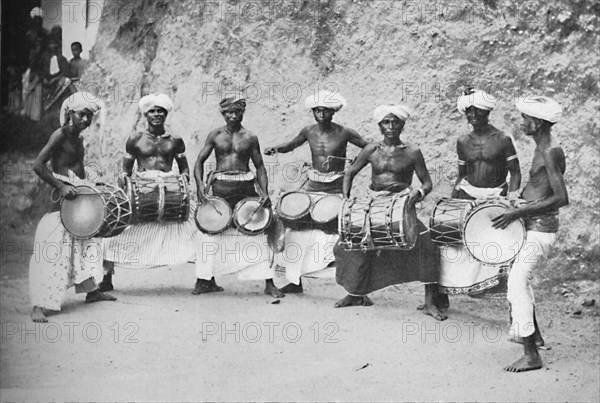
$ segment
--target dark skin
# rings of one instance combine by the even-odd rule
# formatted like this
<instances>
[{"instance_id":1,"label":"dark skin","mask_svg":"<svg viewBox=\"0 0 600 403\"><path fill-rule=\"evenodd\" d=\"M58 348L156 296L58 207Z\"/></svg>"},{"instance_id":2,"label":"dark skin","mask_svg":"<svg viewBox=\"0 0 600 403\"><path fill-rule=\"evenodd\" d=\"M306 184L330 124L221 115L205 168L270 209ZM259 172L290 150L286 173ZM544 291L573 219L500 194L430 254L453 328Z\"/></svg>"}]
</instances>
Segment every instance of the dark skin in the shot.
<instances>
[{"instance_id":1,"label":"dark skin","mask_svg":"<svg viewBox=\"0 0 600 403\"><path fill-rule=\"evenodd\" d=\"M80 45L76 44L77 45L71 45L71 50L73 57L69 62L69 73L73 81L78 81L81 77L86 66L86 62L80 56L82 52L82 49Z\"/></svg>"},{"instance_id":2,"label":"dark skin","mask_svg":"<svg viewBox=\"0 0 600 403\"><path fill-rule=\"evenodd\" d=\"M559 209L569 203L568 195L563 175L566 168L565 155L562 149L552 136L550 123L522 113L523 123L520 127L526 135L534 140L536 144L530 174L530 180L523 190L522 197L527 201L538 201L519 208L510 208L503 214L492 219L494 228L505 228L512 222L517 219L541 214ZM542 362L538 352L538 343L542 340L541 333L535 320L535 332L530 336L522 338L525 353L517 360L503 369L510 372L520 372L542 368Z\"/></svg>"},{"instance_id":3,"label":"dark skin","mask_svg":"<svg viewBox=\"0 0 600 403\"><path fill-rule=\"evenodd\" d=\"M87 109L78 111L69 111L69 118L72 123L62 127L53 132L48 141L35 159L33 170L39 177L59 192L61 197L68 199L74 199L77 195L75 186L57 179L52 173L68 176L70 170L83 180L85 176L83 159L84 155L84 149L80 133L91 124L94 113ZM112 295L102 293L97 289L86 295L86 302L117 300ZM48 321L41 307L35 305L30 316L34 322L44 323ZM49 161L51 168L47 165Z\"/></svg>"},{"instance_id":4,"label":"dark skin","mask_svg":"<svg viewBox=\"0 0 600 403\"><path fill-rule=\"evenodd\" d=\"M265 150L265 155L272 155L276 153L286 153L291 151L308 142L311 151L313 168L320 172L328 173L331 172L340 172L345 169L346 159L345 161L348 142L363 149L368 143L365 139L353 130L337 124L332 121L335 111L330 108L319 107L313 109L313 115L317 123L303 128L295 138L287 142L274 147L270 147ZM302 283L297 284L290 283L283 287L282 291L286 293L303 293ZM332 156L339 157L326 160L328 156Z\"/></svg>"},{"instance_id":5,"label":"dark skin","mask_svg":"<svg viewBox=\"0 0 600 403\"><path fill-rule=\"evenodd\" d=\"M199 202L202 203L206 201L206 185L203 180L204 174L204 164L213 152L216 154L216 171L231 171L250 172L250 160L254 164L256 171L256 176L259 187L258 192L262 202L266 205L270 205L268 190L268 178L260 150L260 146L257 136L246 130L242 125L244 110L240 108L233 108L222 112L226 125L210 132L204 146L200 152L195 165L194 174L198 189L197 193ZM194 295L220 291L224 289L217 285L214 276L211 280L197 279ZM275 298L281 298L285 296L274 284L272 279L267 278L264 293Z\"/></svg>"},{"instance_id":6,"label":"dark skin","mask_svg":"<svg viewBox=\"0 0 600 403\"><path fill-rule=\"evenodd\" d=\"M131 177L136 160L140 170L158 170L164 172L171 172L174 160L177 164L180 174L187 176L189 183L189 169L188 162L185 156L176 157L185 152L185 144L181 137L172 135L167 137L161 137L165 132L165 123L168 112L163 108L154 106L145 113L147 124L147 132L136 132L128 138L126 145L127 155L123 158L122 165L125 176ZM112 282L112 273L114 273L114 262L103 261L104 269L106 274L99 286L102 291L109 291L114 289Z\"/></svg>"},{"instance_id":7,"label":"dark skin","mask_svg":"<svg viewBox=\"0 0 600 403\"><path fill-rule=\"evenodd\" d=\"M457 152L459 160L466 161L467 165L458 165L458 175L455 186L464 178L473 186L485 188L498 187L505 183L508 172L510 172L510 182L508 188L509 192L515 191L520 187L521 176L518 158L507 162L505 158L516 153L511 139L493 126L488 123L489 111L484 110L471 106L465 112L468 122L474 127L472 132L459 138L457 142ZM458 192L455 188L451 197L456 197Z\"/></svg>"},{"instance_id":8,"label":"dark skin","mask_svg":"<svg viewBox=\"0 0 600 403\"><path fill-rule=\"evenodd\" d=\"M387 185L401 183L409 186L415 173L422 184L421 188L426 196L432 189L432 181L421 152L418 148L404 143L400 140L400 135L404 127L405 122L393 114L387 114L378 125L384 140L369 144L363 149L354 162L346 171L343 184L343 194L345 198L349 198L354 177L370 162L372 170L372 182ZM438 320L444 320L448 317L440 312L434 302L434 298L437 293L437 284L426 284L425 289L425 303L424 312ZM366 296L356 296L348 295L336 303L334 307L341 307L361 305L366 306L372 305L372 301ZM413 209L416 202L422 199L421 193L418 189L414 189L408 194L408 205Z\"/></svg>"}]
</instances>

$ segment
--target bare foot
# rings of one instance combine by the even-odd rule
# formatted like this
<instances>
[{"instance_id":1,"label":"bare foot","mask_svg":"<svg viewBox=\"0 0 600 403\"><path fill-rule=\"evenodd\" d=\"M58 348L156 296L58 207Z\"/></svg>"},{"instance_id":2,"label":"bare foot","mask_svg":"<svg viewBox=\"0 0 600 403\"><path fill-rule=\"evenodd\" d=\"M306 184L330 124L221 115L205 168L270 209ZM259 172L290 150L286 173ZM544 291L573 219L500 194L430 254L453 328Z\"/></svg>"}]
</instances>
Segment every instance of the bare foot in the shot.
<instances>
[{"instance_id":1,"label":"bare foot","mask_svg":"<svg viewBox=\"0 0 600 403\"><path fill-rule=\"evenodd\" d=\"M48 320L44 314L42 308L38 306L34 306L31 315L33 322L40 323L44 323L48 322Z\"/></svg>"},{"instance_id":2,"label":"bare foot","mask_svg":"<svg viewBox=\"0 0 600 403\"><path fill-rule=\"evenodd\" d=\"M535 333L533 334L535 342L537 348L543 350L551 350L551 347L545 345L545 341L542 337L541 334ZM523 338L521 337L514 336L509 338L508 337L507 341L519 344L524 344Z\"/></svg>"},{"instance_id":3,"label":"bare foot","mask_svg":"<svg viewBox=\"0 0 600 403\"><path fill-rule=\"evenodd\" d=\"M290 283L280 289L283 293L288 294L288 293L292 294L296 294L303 293L303 287L301 283L298 285L292 284L294 283Z\"/></svg>"},{"instance_id":4,"label":"bare foot","mask_svg":"<svg viewBox=\"0 0 600 403\"><path fill-rule=\"evenodd\" d=\"M204 294L214 292L220 292L224 290L223 288L217 285L214 276L211 280L197 279L194 290L192 292L193 296L194 295Z\"/></svg>"},{"instance_id":5,"label":"bare foot","mask_svg":"<svg viewBox=\"0 0 600 403\"><path fill-rule=\"evenodd\" d=\"M431 306L425 306L423 310L424 314L432 316L435 319L439 321L443 321L447 319L449 317L448 316L442 313L436 306L432 304Z\"/></svg>"},{"instance_id":6,"label":"bare foot","mask_svg":"<svg viewBox=\"0 0 600 403\"><path fill-rule=\"evenodd\" d=\"M285 297L285 294L280 289L275 286L272 279L268 280L266 280L266 284L264 292L267 295L269 295L275 298L281 298Z\"/></svg>"},{"instance_id":7,"label":"bare foot","mask_svg":"<svg viewBox=\"0 0 600 403\"><path fill-rule=\"evenodd\" d=\"M512 372L523 372L542 368L542 361L537 352L534 354L525 354L521 356L518 360L509 365L504 368L505 371Z\"/></svg>"},{"instance_id":8,"label":"bare foot","mask_svg":"<svg viewBox=\"0 0 600 403\"><path fill-rule=\"evenodd\" d=\"M335 303L334 307L336 308L352 306L372 306L373 303L368 296L356 296L348 295Z\"/></svg>"},{"instance_id":9,"label":"bare foot","mask_svg":"<svg viewBox=\"0 0 600 403\"><path fill-rule=\"evenodd\" d=\"M91 292L87 294L85 302L90 303L102 301L113 301L117 300L117 298L108 293L104 293L100 291L98 289L96 290Z\"/></svg>"}]
</instances>

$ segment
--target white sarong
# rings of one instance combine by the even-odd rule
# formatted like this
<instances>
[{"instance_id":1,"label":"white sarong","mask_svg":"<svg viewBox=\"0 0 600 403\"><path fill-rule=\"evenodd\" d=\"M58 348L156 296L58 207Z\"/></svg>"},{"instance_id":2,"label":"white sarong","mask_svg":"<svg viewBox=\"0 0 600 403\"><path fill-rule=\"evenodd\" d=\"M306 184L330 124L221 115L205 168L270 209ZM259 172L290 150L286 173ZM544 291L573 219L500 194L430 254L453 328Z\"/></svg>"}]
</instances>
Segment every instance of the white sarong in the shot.
<instances>
[{"instance_id":1,"label":"white sarong","mask_svg":"<svg viewBox=\"0 0 600 403\"><path fill-rule=\"evenodd\" d=\"M29 273L30 298L33 306L37 306L45 309L59 311L68 287L75 285L77 292L90 292L96 289L95 277L102 274L102 239L95 238L82 240L74 238L62 225L59 212L53 212L43 216L37 228L34 243L34 252L30 260Z\"/></svg>"}]
</instances>

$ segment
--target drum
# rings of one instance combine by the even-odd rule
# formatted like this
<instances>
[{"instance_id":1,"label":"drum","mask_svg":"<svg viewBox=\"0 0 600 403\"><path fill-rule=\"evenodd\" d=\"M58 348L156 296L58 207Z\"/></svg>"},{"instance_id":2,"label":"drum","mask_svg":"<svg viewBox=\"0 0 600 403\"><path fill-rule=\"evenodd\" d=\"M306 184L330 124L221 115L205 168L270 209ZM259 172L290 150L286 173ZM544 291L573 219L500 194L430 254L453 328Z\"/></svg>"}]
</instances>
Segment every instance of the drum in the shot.
<instances>
[{"instance_id":1,"label":"drum","mask_svg":"<svg viewBox=\"0 0 600 403\"><path fill-rule=\"evenodd\" d=\"M300 191L291 191L283 194L279 199L276 206L276 211L279 217L285 225L287 227L295 229L302 229L306 227L307 218L310 212L312 204L312 199L308 193Z\"/></svg>"},{"instance_id":2,"label":"drum","mask_svg":"<svg viewBox=\"0 0 600 403\"><path fill-rule=\"evenodd\" d=\"M182 222L187 221L189 214L189 204L190 200L187 179L182 175L172 175L170 176L158 176L152 177L138 176L134 178L126 177L125 185L127 193L131 201L133 212L134 223L170 221Z\"/></svg>"},{"instance_id":3,"label":"drum","mask_svg":"<svg viewBox=\"0 0 600 403\"><path fill-rule=\"evenodd\" d=\"M470 200L443 198L437 202L433 209L430 221L430 235L433 242L446 245L463 245L462 226L469 211L476 205L475 201Z\"/></svg>"},{"instance_id":4,"label":"drum","mask_svg":"<svg viewBox=\"0 0 600 403\"><path fill-rule=\"evenodd\" d=\"M247 235L256 235L264 233L268 228L272 222L273 214L272 209L263 205L260 198L256 197L248 197L237 203L233 212L233 221L236 228L241 232Z\"/></svg>"},{"instance_id":5,"label":"drum","mask_svg":"<svg viewBox=\"0 0 600 403\"><path fill-rule=\"evenodd\" d=\"M508 262L516 257L526 241L526 230L524 222L520 219L512 222L504 229L496 229L492 227L492 219L504 213L507 209L506 205L495 202L485 202L472 208L468 213L465 219L463 227L463 243L473 257L481 262L489 264L499 264Z\"/></svg>"},{"instance_id":6,"label":"drum","mask_svg":"<svg viewBox=\"0 0 600 403\"><path fill-rule=\"evenodd\" d=\"M387 249L410 250L415 246L418 236L418 222L415 209L407 207L408 195L404 194L383 195L375 198L350 199L343 202L340 211L340 229L341 241L346 244L347 249L360 249L364 250L375 249Z\"/></svg>"},{"instance_id":7,"label":"drum","mask_svg":"<svg viewBox=\"0 0 600 403\"><path fill-rule=\"evenodd\" d=\"M208 196L206 202L198 204L195 217L196 225L201 232L211 235L219 234L220 233L230 226L232 219L232 212L231 208L225 199L215 196Z\"/></svg>"},{"instance_id":8,"label":"drum","mask_svg":"<svg viewBox=\"0 0 600 403\"><path fill-rule=\"evenodd\" d=\"M76 186L77 197L71 200L62 199L60 209L61 221L66 230L76 238L87 239L94 237L102 237L106 238L115 236L123 232L129 224L132 217L132 210L130 202L124 191L118 187L102 184L94 187L85 185Z\"/></svg>"},{"instance_id":9,"label":"drum","mask_svg":"<svg viewBox=\"0 0 600 403\"><path fill-rule=\"evenodd\" d=\"M323 195L317 195L313 197L313 202L310 214L315 224L315 228L320 229L325 232L334 234L337 233L338 227L338 213L343 200L341 196L333 194L327 194Z\"/></svg>"}]
</instances>

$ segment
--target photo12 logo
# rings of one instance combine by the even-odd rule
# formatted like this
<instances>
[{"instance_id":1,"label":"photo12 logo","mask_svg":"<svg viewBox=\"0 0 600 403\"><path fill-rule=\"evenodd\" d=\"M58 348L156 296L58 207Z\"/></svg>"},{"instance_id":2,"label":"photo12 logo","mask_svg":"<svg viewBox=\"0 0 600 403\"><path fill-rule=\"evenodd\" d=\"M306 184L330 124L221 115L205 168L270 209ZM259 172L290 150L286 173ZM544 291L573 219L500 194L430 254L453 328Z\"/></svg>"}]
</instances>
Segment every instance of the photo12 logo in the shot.
<instances>
[{"instance_id":1,"label":"photo12 logo","mask_svg":"<svg viewBox=\"0 0 600 403\"><path fill-rule=\"evenodd\" d=\"M295 322L288 322L284 323L274 322L250 322L244 323L236 322L232 323L220 322L203 322L201 326L200 336L203 343L214 341L222 343L232 342L237 343L256 343L261 342L274 343L282 341L288 343L297 343L303 341L318 343L338 343L339 341L336 336L339 331L339 325L333 322L329 322L322 324L315 322L305 327Z\"/></svg>"}]
</instances>

